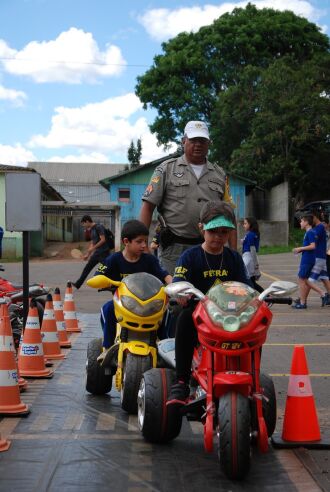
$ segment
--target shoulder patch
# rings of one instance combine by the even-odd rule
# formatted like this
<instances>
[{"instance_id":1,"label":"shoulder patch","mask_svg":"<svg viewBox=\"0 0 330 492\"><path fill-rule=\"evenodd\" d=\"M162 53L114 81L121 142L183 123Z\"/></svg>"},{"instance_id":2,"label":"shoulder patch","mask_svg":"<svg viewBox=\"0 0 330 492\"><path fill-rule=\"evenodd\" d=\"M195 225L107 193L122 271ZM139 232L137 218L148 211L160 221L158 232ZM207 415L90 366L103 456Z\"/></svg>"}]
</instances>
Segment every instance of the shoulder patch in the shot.
<instances>
[{"instance_id":1,"label":"shoulder patch","mask_svg":"<svg viewBox=\"0 0 330 492\"><path fill-rule=\"evenodd\" d=\"M149 197L151 194L153 190L153 186L150 184L149 184L146 189L143 195L145 197Z\"/></svg>"}]
</instances>

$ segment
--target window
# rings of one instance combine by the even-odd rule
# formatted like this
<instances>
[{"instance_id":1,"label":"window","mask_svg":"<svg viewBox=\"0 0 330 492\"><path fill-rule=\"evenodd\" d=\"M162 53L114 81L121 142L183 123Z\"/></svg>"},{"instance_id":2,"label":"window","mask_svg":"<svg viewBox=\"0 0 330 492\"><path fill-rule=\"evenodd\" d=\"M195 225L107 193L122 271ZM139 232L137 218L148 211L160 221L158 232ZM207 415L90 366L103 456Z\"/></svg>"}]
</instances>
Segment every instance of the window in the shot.
<instances>
[{"instance_id":1,"label":"window","mask_svg":"<svg viewBox=\"0 0 330 492\"><path fill-rule=\"evenodd\" d=\"M119 188L118 191L118 201L125 202L129 202L130 200L130 189L128 188Z\"/></svg>"}]
</instances>

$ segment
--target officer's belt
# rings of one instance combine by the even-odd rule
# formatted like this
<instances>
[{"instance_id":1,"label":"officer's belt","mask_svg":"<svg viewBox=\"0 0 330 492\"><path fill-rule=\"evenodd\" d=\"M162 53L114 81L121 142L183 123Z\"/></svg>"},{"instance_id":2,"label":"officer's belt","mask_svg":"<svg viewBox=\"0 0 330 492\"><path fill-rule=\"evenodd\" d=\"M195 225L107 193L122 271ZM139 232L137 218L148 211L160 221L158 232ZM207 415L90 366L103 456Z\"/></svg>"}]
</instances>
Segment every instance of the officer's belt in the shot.
<instances>
[{"instance_id":1,"label":"officer's belt","mask_svg":"<svg viewBox=\"0 0 330 492\"><path fill-rule=\"evenodd\" d=\"M171 234L171 243L187 244L196 245L201 244L203 241L203 237L189 238L178 236L172 233Z\"/></svg>"}]
</instances>

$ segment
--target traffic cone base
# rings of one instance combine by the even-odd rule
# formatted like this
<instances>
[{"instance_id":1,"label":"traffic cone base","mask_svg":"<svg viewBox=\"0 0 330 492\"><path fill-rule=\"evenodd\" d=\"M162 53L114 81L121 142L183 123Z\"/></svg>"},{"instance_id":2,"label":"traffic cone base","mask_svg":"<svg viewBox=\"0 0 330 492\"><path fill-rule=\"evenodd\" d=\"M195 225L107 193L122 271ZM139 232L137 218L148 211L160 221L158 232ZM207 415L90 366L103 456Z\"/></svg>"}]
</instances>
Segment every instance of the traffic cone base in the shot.
<instances>
[{"instance_id":1,"label":"traffic cone base","mask_svg":"<svg viewBox=\"0 0 330 492\"><path fill-rule=\"evenodd\" d=\"M14 344L10 322L8 307L4 302L0 306L0 415L7 416L20 416L27 415L30 411L27 405L21 402L18 381L18 375L15 357L15 353L13 349Z\"/></svg>"},{"instance_id":2,"label":"traffic cone base","mask_svg":"<svg viewBox=\"0 0 330 492\"><path fill-rule=\"evenodd\" d=\"M2 439L0 435L0 452L7 451L9 448L11 444L11 442L5 439Z\"/></svg>"},{"instance_id":3,"label":"traffic cone base","mask_svg":"<svg viewBox=\"0 0 330 492\"><path fill-rule=\"evenodd\" d=\"M281 439L276 435L272 437L272 441L275 447L288 447L290 448L300 446L318 448L328 448L330 443L320 439L321 435L315 403L309 376L307 361L303 345L297 345L294 348L285 409L282 434Z\"/></svg>"},{"instance_id":4,"label":"traffic cone base","mask_svg":"<svg viewBox=\"0 0 330 492\"><path fill-rule=\"evenodd\" d=\"M30 306L23 336L19 347L18 364L20 375L26 378L50 378L53 376L53 372L46 368L39 322L38 311L36 306L33 301Z\"/></svg>"}]
</instances>

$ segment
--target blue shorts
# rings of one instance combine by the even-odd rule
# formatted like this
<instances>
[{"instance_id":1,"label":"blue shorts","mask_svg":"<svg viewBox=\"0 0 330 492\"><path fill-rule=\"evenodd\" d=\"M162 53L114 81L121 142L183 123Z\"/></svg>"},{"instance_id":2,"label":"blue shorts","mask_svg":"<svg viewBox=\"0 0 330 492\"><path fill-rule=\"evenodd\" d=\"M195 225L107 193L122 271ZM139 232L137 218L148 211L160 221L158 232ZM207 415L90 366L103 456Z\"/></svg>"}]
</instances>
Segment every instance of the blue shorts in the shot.
<instances>
[{"instance_id":1,"label":"blue shorts","mask_svg":"<svg viewBox=\"0 0 330 492\"><path fill-rule=\"evenodd\" d=\"M308 279L313 268L314 264L304 264L300 266L298 274L298 277L302 279Z\"/></svg>"},{"instance_id":2,"label":"blue shorts","mask_svg":"<svg viewBox=\"0 0 330 492\"><path fill-rule=\"evenodd\" d=\"M329 280L329 278L327 270L326 259L320 258L316 258L315 263L312 269L308 280L311 282L314 282L318 280Z\"/></svg>"}]
</instances>

